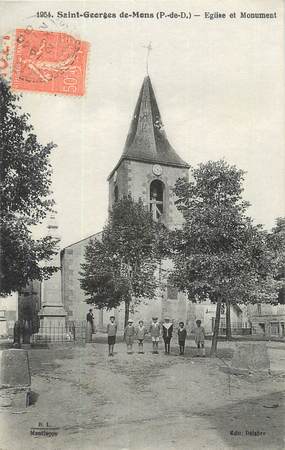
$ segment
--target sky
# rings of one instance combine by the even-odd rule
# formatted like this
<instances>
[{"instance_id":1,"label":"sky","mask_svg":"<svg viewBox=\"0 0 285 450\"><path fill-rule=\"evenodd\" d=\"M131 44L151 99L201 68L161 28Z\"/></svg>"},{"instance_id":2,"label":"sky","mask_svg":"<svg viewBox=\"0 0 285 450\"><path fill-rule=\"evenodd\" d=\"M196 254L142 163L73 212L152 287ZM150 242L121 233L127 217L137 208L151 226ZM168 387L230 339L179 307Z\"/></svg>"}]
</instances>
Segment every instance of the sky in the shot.
<instances>
[{"instance_id":1,"label":"sky","mask_svg":"<svg viewBox=\"0 0 285 450\"><path fill-rule=\"evenodd\" d=\"M38 30L43 21L34 17L38 10L50 11L56 16L58 11L122 12L187 11L201 16L190 19L76 19L54 20L44 19L50 31L63 31L90 43L86 84L86 92L83 97L57 96L41 93L24 93L21 102L24 110L31 114L31 121L42 145L52 141L58 145L52 156L53 174L53 190L63 247L101 230L107 218L108 196L107 177L121 156L139 91L145 75L146 47L151 40L153 49L149 59L149 72L169 141L181 157L191 165L222 158L246 171L244 198L252 204L248 212L256 221L271 229L277 216L284 216L285 181L284 122L285 91L284 86L284 3L280 0L224 0L218 1L199 0L188 2L131 1L77 2L0 2L2 11L0 20L1 34L29 25ZM241 11L256 12L277 12L277 19L230 19L228 14L234 11L238 17ZM227 13L226 19L209 20L204 17L206 11Z\"/></svg>"}]
</instances>

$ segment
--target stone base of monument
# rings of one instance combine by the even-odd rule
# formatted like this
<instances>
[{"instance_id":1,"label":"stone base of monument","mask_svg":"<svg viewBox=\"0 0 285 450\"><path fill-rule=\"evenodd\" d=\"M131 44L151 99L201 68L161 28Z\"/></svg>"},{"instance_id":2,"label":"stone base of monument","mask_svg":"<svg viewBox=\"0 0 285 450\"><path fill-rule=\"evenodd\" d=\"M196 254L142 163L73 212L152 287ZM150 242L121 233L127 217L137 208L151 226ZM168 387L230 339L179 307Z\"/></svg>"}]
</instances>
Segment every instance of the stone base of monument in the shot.
<instances>
[{"instance_id":1,"label":"stone base of monument","mask_svg":"<svg viewBox=\"0 0 285 450\"><path fill-rule=\"evenodd\" d=\"M44 305L39 313L40 321L40 328L38 333L33 338L34 342L66 342L70 340L70 336L66 331L66 313L64 310L62 305Z\"/></svg>"},{"instance_id":2,"label":"stone base of monument","mask_svg":"<svg viewBox=\"0 0 285 450\"><path fill-rule=\"evenodd\" d=\"M19 386L14 388L6 388L0 389L0 411L5 408L8 412L8 409L19 410L23 410L30 405L31 389L29 388Z\"/></svg>"},{"instance_id":3,"label":"stone base of monument","mask_svg":"<svg viewBox=\"0 0 285 450\"><path fill-rule=\"evenodd\" d=\"M21 346L22 349L27 350L31 349L31 344L29 343L22 343Z\"/></svg>"},{"instance_id":4,"label":"stone base of monument","mask_svg":"<svg viewBox=\"0 0 285 450\"><path fill-rule=\"evenodd\" d=\"M30 404L31 390L31 380L28 356L27 351L22 349L10 349L0 351L0 406L1 410L6 409L24 409Z\"/></svg>"},{"instance_id":5,"label":"stone base of monument","mask_svg":"<svg viewBox=\"0 0 285 450\"><path fill-rule=\"evenodd\" d=\"M266 342L241 342L235 344L234 354L231 363L230 372L237 374L260 373L270 373L270 361L267 348Z\"/></svg>"}]
</instances>

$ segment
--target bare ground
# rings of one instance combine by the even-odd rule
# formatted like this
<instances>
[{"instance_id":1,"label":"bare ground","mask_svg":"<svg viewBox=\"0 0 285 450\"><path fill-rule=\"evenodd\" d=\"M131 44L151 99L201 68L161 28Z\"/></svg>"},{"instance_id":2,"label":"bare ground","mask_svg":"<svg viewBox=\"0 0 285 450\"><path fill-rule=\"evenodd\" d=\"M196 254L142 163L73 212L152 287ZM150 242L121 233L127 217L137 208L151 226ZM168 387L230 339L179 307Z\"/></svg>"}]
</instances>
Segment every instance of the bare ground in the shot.
<instances>
[{"instance_id":1,"label":"bare ground","mask_svg":"<svg viewBox=\"0 0 285 450\"><path fill-rule=\"evenodd\" d=\"M275 450L284 449L284 422L285 414L282 393L284 389L285 357L285 343L268 343L272 371L272 375L230 375L223 370L229 363L235 343L220 343L219 358L195 358L195 348L188 348L185 357L177 356L179 350L174 346L171 356L162 352L158 355L151 354L151 343L145 343L145 355L136 354L127 355L124 343L120 343L115 346L116 353L113 358L108 358L105 337L98 338L96 343L83 346L57 346L47 349L33 349L29 351L32 376L33 404L24 411L0 411L1 435L0 450L35 449L117 450L204 449L236 449L251 450L258 449ZM30 433L31 427L37 427L39 422L60 428L56 437L33 437ZM258 436L247 433L264 433Z\"/></svg>"}]
</instances>

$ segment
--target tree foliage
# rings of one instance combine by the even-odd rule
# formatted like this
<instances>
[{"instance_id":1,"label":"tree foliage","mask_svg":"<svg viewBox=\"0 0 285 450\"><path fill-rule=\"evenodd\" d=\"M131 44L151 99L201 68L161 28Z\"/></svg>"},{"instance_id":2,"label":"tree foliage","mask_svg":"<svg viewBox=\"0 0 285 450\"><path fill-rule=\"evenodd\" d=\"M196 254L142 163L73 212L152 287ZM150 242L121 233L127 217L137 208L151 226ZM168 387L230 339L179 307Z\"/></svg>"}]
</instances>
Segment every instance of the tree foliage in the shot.
<instances>
[{"instance_id":1,"label":"tree foliage","mask_svg":"<svg viewBox=\"0 0 285 450\"><path fill-rule=\"evenodd\" d=\"M285 217L278 217L276 220L276 224L271 231L269 235L269 245L273 253L274 258L276 266L276 280L280 281L281 287L278 294L278 299L279 303L285 303Z\"/></svg>"},{"instance_id":2,"label":"tree foliage","mask_svg":"<svg viewBox=\"0 0 285 450\"><path fill-rule=\"evenodd\" d=\"M107 225L103 229L101 240L93 239L87 246L85 252L85 262L82 266L81 279L81 286L87 297L87 303L95 304L99 308L112 309L125 302L126 310L125 321L128 321L128 310L131 300L133 304L139 302L143 299L152 299L155 295L157 284L155 273L160 254L157 248L162 247L159 230L163 233L160 225L153 222L151 215L146 209L141 200L135 202L129 195L114 203Z\"/></svg>"},{"instance_id":3,"label":"tree foliage","mask_svg":"<svg viewBox=\"0 0 285 450\"><path fill-rule=\"evenodd\" d=\"M32 126L29 122L29 114L21 112L19 104L19 96L12 93L4 81L0 79L0 206L1 210L0 223L0 295L6 295L27 285L30 280L36 279L40 280L51 275L56 268L50 267L41 267L41 261L50 259L55 252L56 241L48 236L36 240L32 238L31 227L41 222L51 210L54 203L51 197L50 187L51 183L51 167L49 158L51 151L55 146L51 143L45 146L41 145L38 141Z\"/></svg>"},{"instance_id":4,"label":"tree foliage","mask_svg":"<svg viewBox=\"0 0 285 450\"><path fill-rule=\"evenodd\" d=\"M216 349L216 343L220 317L219 314L221 302L248 302L270 301L278 288L274 276L276 272L276 265L271 251L268 245L268 235L260 225L255 226L252 221L246 214L249 203L242 199L244 172L233 166L228 165L224 160L214 162L210 161L191 169L192 177L190 182L183 179L178 180L175 187L177 209L181 211L185 220L182 229L172 233L172 245L174 269L171 275L171 281L181 290L187 292L189 297L193 298L197 295L203 298L209 294L212 301L218 302L217 312L213 345L213 353Z\"/></svg>"}]
</instances>

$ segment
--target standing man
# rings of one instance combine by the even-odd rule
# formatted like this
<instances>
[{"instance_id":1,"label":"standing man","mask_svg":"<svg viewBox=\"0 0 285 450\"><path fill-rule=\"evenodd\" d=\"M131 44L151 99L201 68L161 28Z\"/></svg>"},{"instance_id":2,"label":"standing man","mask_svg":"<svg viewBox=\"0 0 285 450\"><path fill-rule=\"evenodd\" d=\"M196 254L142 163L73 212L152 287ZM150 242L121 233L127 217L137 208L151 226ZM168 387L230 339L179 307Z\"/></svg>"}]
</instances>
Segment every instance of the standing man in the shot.
<instances>
[{"instance_id":1,"label":"standing man","mask_svg":"<svg viewBox=\"0 0 285 450\"><path fill-rule=\"evenodd\" d=\"M114 356L114 346L116 341L117 325L115 322L115 316L110 316L110 321L107 326L108 343L109 347L109 356Z\"/></svg>"},{"instance_id":2,"label":"standing man","mask_svg":"<svg viewBox=\"0 0 285 450\"><path fill-rule=\"evenodd\" d=\"M154 354L158 354L158 345L160 333L160 326L158 322L158 318L157 317L153 317L152 319L152 323L150 326L149 333L150 333L153 345L153 352Z\"/></svg>"},{"instance_id":3,"label":"standing man","mask_svg":"<svg viewBox=\"0 0 285 450\"><path fill-rule=\"evenodd\" d=\"M87 324L87 342L91 343L92 341L92 335L94 332L94 321L93 310L91 309L89 309L89 311L86 316Z\"/></svg>"},{"instance_id":4,"label":"standing man","mask_svg":"<svg viewBox=\"0 0 285 450\"><path fill-rule=\"evenodd\" d=\"M93 310L91 309L89 309L89 313L88 311L86 318L88 324L89 323L91 327L92 331L93 334L94 330L94 319Z\"/></svg>"}]
</instances>

